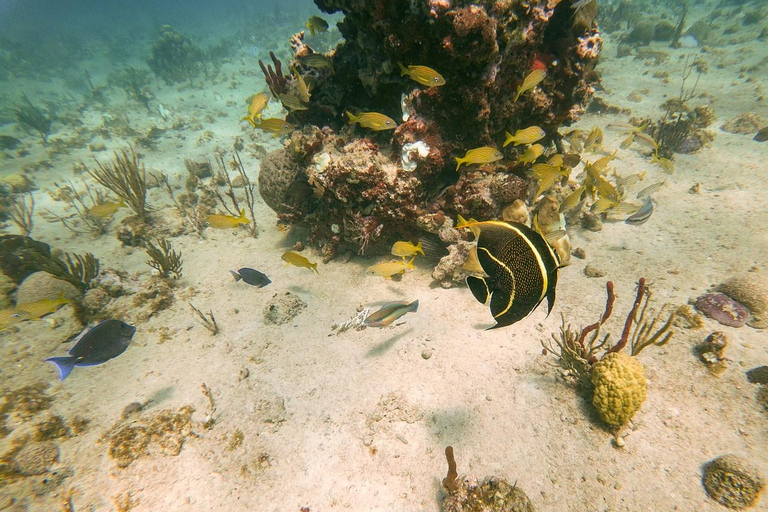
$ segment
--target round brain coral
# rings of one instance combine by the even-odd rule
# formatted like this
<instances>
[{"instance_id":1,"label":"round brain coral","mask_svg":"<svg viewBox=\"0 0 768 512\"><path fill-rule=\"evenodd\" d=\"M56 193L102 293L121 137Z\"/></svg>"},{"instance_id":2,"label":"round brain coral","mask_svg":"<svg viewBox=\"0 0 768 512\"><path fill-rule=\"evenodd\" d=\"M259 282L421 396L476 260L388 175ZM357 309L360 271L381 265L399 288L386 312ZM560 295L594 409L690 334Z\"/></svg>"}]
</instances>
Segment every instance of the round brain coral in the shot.
<instances>
[{"instance_id":1,"label":"round brain coral","mask_svg":"<svg viewBox=\"0 0 768 512\"><path fill-rule=\"evenodd\" d=\"M641 407L646 398L646 380L641 363L634 357L619 352L607 354L604 358L594 365L591 375L591 380L594 386L593 405L606 423L618 426L625 424Z\"/></svg>"}]
</instances>

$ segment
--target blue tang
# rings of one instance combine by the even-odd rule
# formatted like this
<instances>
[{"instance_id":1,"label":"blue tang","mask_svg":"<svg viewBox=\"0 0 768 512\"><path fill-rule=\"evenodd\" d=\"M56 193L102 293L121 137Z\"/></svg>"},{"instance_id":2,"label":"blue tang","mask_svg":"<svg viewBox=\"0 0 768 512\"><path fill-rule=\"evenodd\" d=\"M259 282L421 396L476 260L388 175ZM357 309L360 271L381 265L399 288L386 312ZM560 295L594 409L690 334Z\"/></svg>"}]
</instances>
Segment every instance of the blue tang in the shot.
<instances>
[{"instance_id":1,"label":"blue tang","mask_svg":"<svg viewBox=\"0 0 768 512\"><path fill-rule=\"evenodd\" d=\"M101 322L82 334L75 345L69 352L70 356L49 358L44 361L56 364L59 374L59 379L63 380L67 377L75 366L89 366L101 364L123 353L127 348L136 330L135 327L119 320L109 319Z\"/></svg>"}]
</instances>

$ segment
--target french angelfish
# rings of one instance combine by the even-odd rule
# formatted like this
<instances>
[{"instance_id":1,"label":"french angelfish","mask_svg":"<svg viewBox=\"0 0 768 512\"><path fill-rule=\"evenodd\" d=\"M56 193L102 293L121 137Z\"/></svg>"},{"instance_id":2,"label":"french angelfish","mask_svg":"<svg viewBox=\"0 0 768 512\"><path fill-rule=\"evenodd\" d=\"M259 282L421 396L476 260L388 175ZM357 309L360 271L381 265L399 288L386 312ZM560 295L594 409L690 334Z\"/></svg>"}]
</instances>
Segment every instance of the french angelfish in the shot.
<instances>
[{"instance_id":1,"label":"french angelfish","mask_svg":"<svg viewBox=\"0 0 768 512\"><path fill-rule=\"evenodd\" d=\"M548 303L548 314L554 305L558 272L560 261L556 253L542 235L523 224L512 222L489 221L470 224L465 227L476 228L479 232L477 243L477 257L487 277L468 276L467 284L476 299L485 305L490 297L490 310L497 323L493 328L511 325L527 316L546 298Z\"/></svg>"},{"instance_id":2,"label":"french angelfish","mask_svg":"<svg viewBox=\"0 0 768 512\"><path fill-rule=\"evenodd\" d=\"M135 327L119 320L111 319L103 321L90 329L80 336L77 342L69 352L70 356L49 358L44 361L55 364L59 372L59 380L65 379L75 366L89 366L101 364L123 353L127 348L136 330Z\"/></svg>"}]
</instances>

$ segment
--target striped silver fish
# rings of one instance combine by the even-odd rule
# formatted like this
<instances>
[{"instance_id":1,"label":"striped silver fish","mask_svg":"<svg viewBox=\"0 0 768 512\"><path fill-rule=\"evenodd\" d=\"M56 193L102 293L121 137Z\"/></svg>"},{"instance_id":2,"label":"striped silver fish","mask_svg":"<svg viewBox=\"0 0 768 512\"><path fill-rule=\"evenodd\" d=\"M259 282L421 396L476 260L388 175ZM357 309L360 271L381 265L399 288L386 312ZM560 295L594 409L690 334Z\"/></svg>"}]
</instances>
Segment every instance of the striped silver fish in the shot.
<instances>
[{"instance_id":1,"label":"striped silver fish","mask_svg":"<svg viewBox=\"0 0 768 512\"><path fill-rule=\"evenodd\" d=\"M646 194L644 202L640 209L625 220L625 223L632 225L640 225L646 222L652 214L654 210L654 206L652 198Z\"/></svg>"}]
</instances>

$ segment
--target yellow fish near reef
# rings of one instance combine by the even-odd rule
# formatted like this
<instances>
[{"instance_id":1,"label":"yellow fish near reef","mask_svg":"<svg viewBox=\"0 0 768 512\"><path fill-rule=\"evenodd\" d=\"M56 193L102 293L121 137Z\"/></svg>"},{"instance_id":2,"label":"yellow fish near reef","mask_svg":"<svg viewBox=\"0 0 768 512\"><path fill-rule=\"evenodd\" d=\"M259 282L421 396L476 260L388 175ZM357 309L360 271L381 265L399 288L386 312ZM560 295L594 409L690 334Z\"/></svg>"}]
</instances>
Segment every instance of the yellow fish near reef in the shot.
<instances>
[{"instance_id":1,"label":"yellow fish near reef","mask_svg":"<svg viewBox=\"0 0 768 512\"><path fill-rule=\"evenodd\" d=\"M292 69L297 81L297 96L302 102L307 103L310 101L310 90L303 78L295 68Z\"/></svg>"},{"instance_id":2,"label":"yellow fish near reef","mask_svg":"<svg viewBox=\"0 0 768 512\"><path fill-rule=\"evenodd\" d=\"M127 206L122 198L119 202L109 202L98 204L87 210L88 215L100 219L105 219L114 215L119 208Z\"/></svg>"},{"instance_id":3,"label":"yellow fish near reef","mask_svg":"<svg viewBox=\"0 0 768 512\"><path fill-rule=\"evenodd\" d=\"M317 268L317 263L310 262L307 258L297 253L289 251L282 254L281 259L286 262L294 266L303 268L307 268L315 271L319 275Z\"/></svg>"},{"instance_id":4,"label":"yellow fish near reef","mask_svg":"<svg viewBox=\"0 0 768 512\"><path fill-rule=\"evenodd\" d=\"M251 222L245 216L245 208L241 209L239 218L231 215L222 215L218 214L210 215L205 219L210 227L223 229L232 228L236 228L240 225L247 225Z\"/></svg>"},{"instance_id":5,"label":"yellow fish near reef","mask_svg":"<svg viewBox=\"0 0 768 512\"><path fill-rule=\"evenodd\" d=\"M494 147L485 146L469 150L466 153L463 158L455 157L457 164L456 171L458 171L462 164L472 165L473 164L485 164L501 160L504 156Z\"/></svg>"},{"instance_id":6,"label":"yellow fish near reef","mask_svg":"<svg viewBox=\"0 0 768 512\"><path fill-rule=\"evenodd\" d=\"M255 128L257 124L256 119L261 120L261 112L266 106L269 100L269 96L264 93L259 93L254 95L247 109L248 115L242 118L241 120L247 120Z\"/></svg>"},{"instance_id":7,"label":"yellow fish near reef","mask_svg":"<svg viewBox=\"0 0 768 512\"><path fill-rule=\"evenodd\" d=\"M375 112L365 112L355 115L346 110L346 114L349 119L348 123L350 124L359 123L361 127L368 128L377 131L395 129L397 126L396 122L391 118L385 115Z\"/></svg>"},{"instance_id":8,"label":"yellow fish near reef","mask_svg":"<svg viewBox=\"0 0 768 512\"><path fill-rule=\"evenodd\" d=\"M413 270L414 268L413 261L415 257L414 255L409 261L394 261L379 263L372 266L366 270L366 274L372 276L380 276L390 280L393 275L404 273L407 270Z\"/></svg>"},{"instance_id":9,"label":"yellow fish near reef","mask_svg":"<svg viewBox=\"0 0 768 512\"><path fill-rule=\"evenodd\" d=\"M305 26L309 29L312 36L313 36L317 33L322 33L327 31L329 26L327 22L323 19L313 14L305 24Z\"/></svg>"},{"instance_id":10,"label":"yellow fish near reef","mask_svg":"<svg viewBox=\"0 0 768 512\"><path fill-rule=\"evenodd\" d=\"M44 299L29 303L17 305L17 309L27 313L29 319L38 319L54 312L62 305L70 302L70 299L65 298L63 295L56 299Z\"/></svg>"},{"instance_id":11,"label":"yellow fish near reef","mask_svg":"<svg viewBox=\"0 0 768 512\"><path fill-rule=\"evenodd\" d=\"M416 246L410 242L406 241L398 241L393 244L391 249L391 253L396 256L403 257L415 256L417 254L425 255L422 247L422 243L420 241Z\"/></svg>"},{"instance_id":12,"label":"yellow fish near reef","mask_svg":"<svg viewBox=\"0 0 768 512\"><path fill-rule=\"evenodd\" d=\"M0 331L4 330L8 328L29 318L29 314L24 311L20 310L16 308L10 308L6 309L0 310Z\"/></svg>"},{"instance_id":13,"label":"yellow fish near reef","mask_svg":"<svg viewBox=\"0 0 768 512\"><path fill-rule=\"evenodd\" d=\"M518 160L521 163L532 163L543 153L544 147L540 144L533 144L528 147L524 153Z\"/></svg>"},{"instance_id":14,"label":"yellow fish near reef","mask_svg":"<svg viewBox=\"0 0 768 512\"><path fill-rule=\"evenodd\" d=\"M323 54L315 53L306 56L300 59L302 64L317 69L329 69L333 72L332 60L324 55Z\"/></svg>"},{"instance_id":15,"label":"yellow fish near reef","mask_svg":"<svg viewBox=\"0 0 768 512\"><path fill-rule=\"evenodd\" d=\"M538 85L543 81L546 76L546 71L542 69L535 69L528 74L524 79L522 83L517 87L516 95L513 102L517 101L521 94L532 89Z\"/></svg>"},{"instance_id":16,"label":"yellow fish near reef","mask_svg":"<svg viewBox=\"0 0 768 512\"><path fill-rule=\"evenodd\" d=\"M289 94L279 94L278 98L279 98L284 107L291 111L299 111L308 110L307 106L303 104L301 99L299 97Z\"/></svg>"},{"instance_id":17,"label":"yellow fish near reef","mask_svg":"<svg viewBox=\"0 0 768 512\"><path fill-rule=\"evenodd\" d=\"M523 144L531 144L540 140L546 136L544 130L537 126L532 126L527 128L518 130L513 136L509 132L505 132L506 139L502 147L504 147L513 142L515 146Z\"/></svg>"},{"instance_id":18,"label":"yellow fish near reef","mask_svg":"<svg viewBox=\"0 0 768 512\"><path fill-rule=\"evenodd\" d=\"M398 66L400 67L401 76L408 76L413 80L423 85L432 87L445 85L446 82L442 75L433 69L425 66L410 65L406 68L402 63L398 62Z\"/></svg>"},{"instance_id":19,"label":"yellow fish near reef","mask_svg":"<svg viewBox=\"0 0 768 512\"><path fill-rule=\"evenodd\" d=\"M275 134L275 136L285 135L289 134L294 130L294 126L286 121L278 118L267 118L269 119L264 119L258 124L254 125L255 128Z\"/></svg>"}]
</instances>

